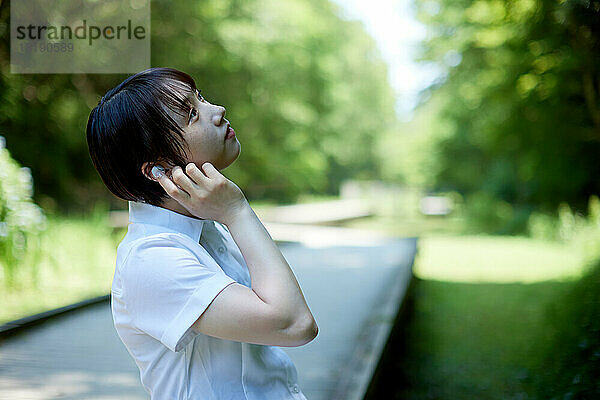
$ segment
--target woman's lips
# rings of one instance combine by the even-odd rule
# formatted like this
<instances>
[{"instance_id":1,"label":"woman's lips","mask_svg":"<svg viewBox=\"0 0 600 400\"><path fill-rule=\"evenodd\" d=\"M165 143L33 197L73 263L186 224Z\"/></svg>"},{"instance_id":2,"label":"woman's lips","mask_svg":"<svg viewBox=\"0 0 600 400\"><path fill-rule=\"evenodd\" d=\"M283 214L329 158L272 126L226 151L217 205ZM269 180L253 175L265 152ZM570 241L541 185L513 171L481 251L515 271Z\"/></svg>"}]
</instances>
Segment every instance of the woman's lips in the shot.
<instances>
[{"instance_id":1,"label":"woman's lips","mask_svg":"<svg viewBox=\"0 0 600 400\"><path fill-rule=\"evenodd\" d=\"M235 137L235 131L229 125L226 135L226 140L231 138Z\"/></svg>"}]
</instances>

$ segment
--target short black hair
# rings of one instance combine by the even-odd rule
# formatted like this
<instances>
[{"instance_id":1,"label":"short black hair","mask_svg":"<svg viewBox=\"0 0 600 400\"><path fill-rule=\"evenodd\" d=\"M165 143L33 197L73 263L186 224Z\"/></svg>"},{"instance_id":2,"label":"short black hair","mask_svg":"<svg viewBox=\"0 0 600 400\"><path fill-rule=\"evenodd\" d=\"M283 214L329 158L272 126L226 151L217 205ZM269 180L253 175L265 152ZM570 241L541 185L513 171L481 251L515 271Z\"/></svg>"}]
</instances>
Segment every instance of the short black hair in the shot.
<instances>
[{"instance_id":1,"label":"short black hair","mask_svg":"<svg viewBox=\"0 0 600 400\"><path fill-rule=\"evenodd\" d=\"M165 107L180 115L188 115L192 106L188 95L197 91L195 81L186 73L170 68L151 68L130 76L117 86L107 92L91 112L88 120L86 133L89 151L93 164L107 188L116 196L124 200L142 202L159 206L169 196L158 183L142 175L141 168L144 162L148 162L147 174L155 163L164 162L185 167L188 148L181 127L166 111Z\"/></svg>"}]
</instances>

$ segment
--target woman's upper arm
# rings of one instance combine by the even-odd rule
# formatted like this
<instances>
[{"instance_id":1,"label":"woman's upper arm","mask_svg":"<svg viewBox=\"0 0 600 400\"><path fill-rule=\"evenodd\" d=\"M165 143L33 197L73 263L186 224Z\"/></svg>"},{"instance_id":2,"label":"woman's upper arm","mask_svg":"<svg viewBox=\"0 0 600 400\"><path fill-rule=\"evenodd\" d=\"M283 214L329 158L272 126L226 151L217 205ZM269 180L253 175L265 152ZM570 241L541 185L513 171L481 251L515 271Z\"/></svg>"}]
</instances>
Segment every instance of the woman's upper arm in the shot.
<instances>
[{"instance_id":1,"label":"woman's upper arm","mask_svg":"<svg viewBox=\"0 0 600 400\"><path fill-rule=\"evenodd\" d=\"M265 302L251 289L238 283L232 283L224 288L214 299L207 308L191 326L194 331L223 339L257 344L281 346L300 346L312 340L317 335L316 326L313 321L307 321L301 318L293 319L280 315L275 308Z\"/></svg>"}]
</instances>

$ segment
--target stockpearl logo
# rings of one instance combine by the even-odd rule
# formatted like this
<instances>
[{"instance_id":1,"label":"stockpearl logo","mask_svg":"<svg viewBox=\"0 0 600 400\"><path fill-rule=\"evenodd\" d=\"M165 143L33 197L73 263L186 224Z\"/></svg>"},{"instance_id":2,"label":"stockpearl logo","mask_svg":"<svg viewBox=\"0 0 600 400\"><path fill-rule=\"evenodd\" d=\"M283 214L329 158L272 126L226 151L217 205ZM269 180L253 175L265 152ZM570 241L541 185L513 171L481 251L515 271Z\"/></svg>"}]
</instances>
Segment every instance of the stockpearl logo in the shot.
<instances>
[{"instance_id":1,"label":"stockpearl logo","mask_svg":"<svg viewBox=\"0 0 600 400\"><path fill-rule=\"evenodd\" d=\"M18 0L11 3L11 73L133 73L150 67L150 0L104 0L100 1L86 0Z\"/></svg>"}]
</instances>

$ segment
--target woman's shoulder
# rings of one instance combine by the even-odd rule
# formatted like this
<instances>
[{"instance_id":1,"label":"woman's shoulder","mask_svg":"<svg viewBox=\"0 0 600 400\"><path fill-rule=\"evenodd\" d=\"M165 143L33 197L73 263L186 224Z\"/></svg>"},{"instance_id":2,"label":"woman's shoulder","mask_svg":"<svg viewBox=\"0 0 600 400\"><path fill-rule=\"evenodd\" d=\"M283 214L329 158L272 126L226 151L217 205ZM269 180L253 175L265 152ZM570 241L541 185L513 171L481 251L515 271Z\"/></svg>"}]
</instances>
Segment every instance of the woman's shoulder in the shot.
<instances>
[{"instance_id":1,"label":"woman's shoulder","mask_svg":"<svg viewBox=\"0 0 600 400\"><path fill-rule=\"evenodd\" d=\"M156 261L157 256L162 259L172 257L180 257L183 255L197 256L195 249L196 243L188 236L182 233L174 231L163 231L159 232L146 232L145 234L130 238L121 242L117 250L117 261L125 265L130 259L143 259Z\"/></svg>"},{"instance_id":2,"label":"woman's shoulder","mask_svg":"<svg viewBox=\"0 0 600 400\"><path fill-rule=\"evenodd\" d=\"M188 236L182 233L173 231L174 232L165 232L151 233L132 241L131 246L132 251L138 252L138 253L150 248L162 248L167 251L170 248L186 249L194 253L194 248L197 244Z\"/></svg>"}]
</instances>

